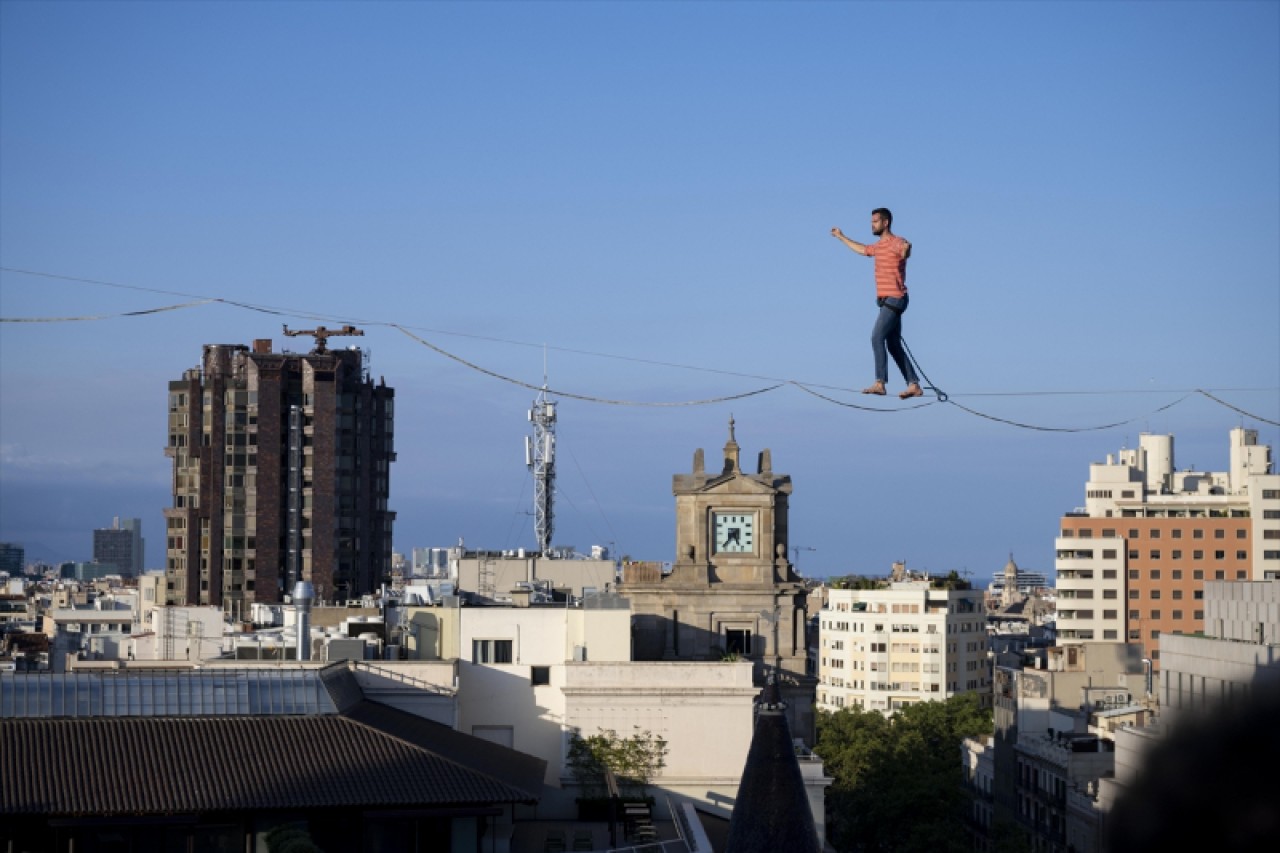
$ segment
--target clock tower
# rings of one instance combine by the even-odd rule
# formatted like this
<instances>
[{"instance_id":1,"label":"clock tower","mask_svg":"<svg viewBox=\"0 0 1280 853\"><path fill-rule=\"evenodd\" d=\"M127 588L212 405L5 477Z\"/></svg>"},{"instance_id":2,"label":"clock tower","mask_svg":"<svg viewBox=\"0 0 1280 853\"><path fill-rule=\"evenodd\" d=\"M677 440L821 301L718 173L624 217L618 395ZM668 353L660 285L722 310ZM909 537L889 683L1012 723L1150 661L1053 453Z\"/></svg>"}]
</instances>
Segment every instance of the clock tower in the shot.
<instances>
[{"instance_id":1,"label":"clock tower","mask_svg":"<svg viewBox=\"0 0 1280 853\"><path fill-rule=\"evenodd\" d=\"M720 468L708 472L701 448L694 453L692 473L676 474L672 482L676 508L676 558L669 573L661 573L649 565L625 566L619 592L631 601L633 616L633 643L635 660L714 660L738 658L753 661L756 682L761 686L773 674L789 703L792 731L811 742L814 679L806 674L805 610L807 589L786 558L788 541L788 501L793 488L789 475L774 473L769 449L759 452L754 474L743 471L732 418Z\"/></svg>"}]
</instances>

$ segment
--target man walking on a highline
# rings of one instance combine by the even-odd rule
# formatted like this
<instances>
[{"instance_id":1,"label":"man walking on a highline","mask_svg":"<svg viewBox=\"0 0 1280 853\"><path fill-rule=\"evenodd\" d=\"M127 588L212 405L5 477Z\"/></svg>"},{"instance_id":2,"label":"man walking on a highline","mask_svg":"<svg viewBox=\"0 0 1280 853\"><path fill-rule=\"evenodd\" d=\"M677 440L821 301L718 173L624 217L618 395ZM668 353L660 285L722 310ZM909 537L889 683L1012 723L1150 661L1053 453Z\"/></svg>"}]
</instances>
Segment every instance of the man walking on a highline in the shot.
<instances>
[{"instance_id":1,"label":"man walking on a highline","mask_svg":"<svg viewBox=\"0 0 1280 853\"><path fill-rule=\"evenodd\" d=\"M855 252L875 258L874 271L879 315L873 328L872 341L875 363L876 381L869 387L863 390L864 394L884 395L888 375L886 349L892 356L908 385L907 389L898 395L902 400L923 395L914 367L905 355L901 334L901 316L908 307L909 299L905 282L906 262L911 252L911 243L891 232L892 214L887 208L877 208L871 213L871 233L880 238L875 244L865 245L847 238L838 227L831 229L831 234Z\"/></svg>"}]
</instances>

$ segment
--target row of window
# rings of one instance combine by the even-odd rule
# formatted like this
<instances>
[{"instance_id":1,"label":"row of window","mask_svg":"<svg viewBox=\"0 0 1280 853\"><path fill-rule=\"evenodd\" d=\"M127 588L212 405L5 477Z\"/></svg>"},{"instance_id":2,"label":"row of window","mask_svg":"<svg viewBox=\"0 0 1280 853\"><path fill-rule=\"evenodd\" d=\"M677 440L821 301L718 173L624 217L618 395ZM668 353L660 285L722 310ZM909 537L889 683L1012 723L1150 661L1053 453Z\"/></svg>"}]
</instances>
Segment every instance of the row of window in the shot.
<instances>
[{"instance_id":1,"label":"row of window","mask_svg":"<svg viewBox=\"0 0 1280 853\"><path fill-rule=\"evenodd\" d=\"M1235 560L1248 560L1248 550L1235 550ZM1159 561L1162 557L1162 551L1152 549L1149 553L1149 559ZM1226 550L1214 550L1212 559L1219 560L1226 559ZM1205 551L1201 550L1193 550L1192 555L1192 560L1204 560ZM1170 553L1170 559L1176 560L1183 559L1183 551L1173 549ZM1140 559L1140 552L1136 550L1129 550L1128 555L1130 560Z\"/></svg>"},{"instance_id":2,"label":"row of window","mask_svg":"<svg viewBox=\"0 0 1280 853\"><path fill-rule=\"evenodd\" d=\"M1158 589L1153 589L1148 591L1148 597L1153 600L1157 600L1161 598L1162 592ZM1171 598L1175 600L1182 600L1184 591L1180 589L1171 590ZM1129 599L1137 599L1141 597L1139 589L1131 589L1129 592ZM1197 589L1192 591L1194 599L1199 600L1203 600L1203 589ZM1244 572L1238 573L1237 580L1243 580L1247 579Z\"/></svg>"},{"instance_id":3,"label":"row of window","mask_svg":"<svg viewBox=\"0 0 1280 853\"><path fill-rule=\"evenodd\" d=\"M1142 618L1140 610L1133 609L1128 611L1128 616L1131 621L1135 621ZM1153 609L1149 611L1149 618L1153 620L1158 620L1162 618L1162 611L1158 609ZM1184 610L1171 610L1171 618L1174 620L1182 620L1184 617ZM1194 610L1192 618L1196 620L1203 620L1204 616L1204 610Z\"/></svg>"},{"instance_id":4,"label":"row of window","mask_svg":"<svg viewBox=\"0 0 1280 853\"><path fill-rule=\"evenodd\" d=\"M1074 529L1067 528L1061 530L1061 538L1093 538L1093 531L1088 528ZM1117 530L1108 528L1101 530L1101 539L1117 538ZM1160 539L1164 535L1162 530L1153 528L1147 531L1147 539ZM1213 539L1226 539L1226 529L1216 528L1213 531ZM1183 539L1183 531L1180 527L1170 531L1170 539ZM1192 531L1192 539L1204 539L1206 530L1197 528ZM1141 531L1137 529L1128 529L1127 534L1128 539L1139 539ZM1268 510L1263 512L1266 518L1280 518L1280 511ZM1243 529L1237 529L1234 537L1240 539L1247 538L1247 531ZM1237 517L1248 517L1247 511L1243 516Z\"/></svg>"}]
</instances>

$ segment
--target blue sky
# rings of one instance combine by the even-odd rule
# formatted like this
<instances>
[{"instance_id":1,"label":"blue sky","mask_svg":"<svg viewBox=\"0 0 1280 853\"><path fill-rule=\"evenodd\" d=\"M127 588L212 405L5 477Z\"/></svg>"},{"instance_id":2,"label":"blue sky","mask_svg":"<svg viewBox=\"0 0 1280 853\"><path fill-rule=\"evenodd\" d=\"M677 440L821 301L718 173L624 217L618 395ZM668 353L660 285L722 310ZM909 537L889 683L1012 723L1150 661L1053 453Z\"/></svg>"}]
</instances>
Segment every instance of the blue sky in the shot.
<instances>
[{"instance_id":1,"label":"blue sky","mask_svg":"<svg viewBox=\"0 0 1280 853\"><path fill-rule=\"evenodd\" d=\"M528 383L541 383L545 344L552 388L642 403L722 398L792 379L880 413L839 407L790 386L732 403L674 408L562 402L556 542L582 547L606 541L636 558L671 559L675 547L670 475L689 470L696 447L717 458L731 413L747 457L766 447L794 481L792 536L806 573L886 572L890 562L990 576L1012 553L1025 568L1050 570L1057 518L1082 502L1087 466L1149 431L1175 433L1178 465L1225 469L1228 429L1243 423L1280 451L1280 429L1185 392L1199 387L1262 419L1280 421L1280 3L1157 3L30 3L0 3L0 267L0 317L109 315L189 301L184 297L35 276L34 272L266 305L364 325L373 371L397 389L396 546L531 547L530 486L521 448L532 392L448 361L385 324L398 323L464 359ZM93 529L118 515L143 517L150 566L160 566L170 470L164 455L166 382L198 363L201 343L243 343L313 322L213 304L147 316L83 322L0 324L0 538L26 543L33 557L87 558ZM874 314L871 265L828 236L833 225L866 242L870 209L884 205L913 245L905 335L926 373L958 403L997 417L1051 427L1124 426L1080 434L1017 429L939 403L918 409L850 393L872 379L868 337Z\"/></svg>"}]
</instances>

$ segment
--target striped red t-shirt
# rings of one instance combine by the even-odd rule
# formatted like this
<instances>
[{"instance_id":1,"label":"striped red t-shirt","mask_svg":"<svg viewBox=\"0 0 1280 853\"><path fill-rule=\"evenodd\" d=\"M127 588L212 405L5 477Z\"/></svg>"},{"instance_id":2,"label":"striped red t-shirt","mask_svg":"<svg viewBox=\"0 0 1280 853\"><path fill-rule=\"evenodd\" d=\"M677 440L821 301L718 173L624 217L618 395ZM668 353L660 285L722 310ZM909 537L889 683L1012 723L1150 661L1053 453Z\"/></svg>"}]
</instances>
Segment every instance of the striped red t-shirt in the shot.
<instances>
[{"instance_id":1,"label":"striped red t-shirt","mask_svg":"<svg viewBox=\"0 0 1280 853\"><path fill-rule=\"evenodd\" d=\"M867 246L867 256L874 258L875 264L874 272L877 297L900 297L908 293L905 285L906 261L902 254L904 239L896 235L888 234L875 243Z\"/></svg>"}]
</instances>

